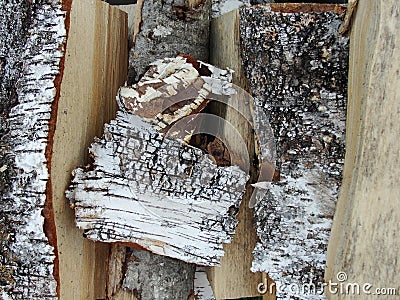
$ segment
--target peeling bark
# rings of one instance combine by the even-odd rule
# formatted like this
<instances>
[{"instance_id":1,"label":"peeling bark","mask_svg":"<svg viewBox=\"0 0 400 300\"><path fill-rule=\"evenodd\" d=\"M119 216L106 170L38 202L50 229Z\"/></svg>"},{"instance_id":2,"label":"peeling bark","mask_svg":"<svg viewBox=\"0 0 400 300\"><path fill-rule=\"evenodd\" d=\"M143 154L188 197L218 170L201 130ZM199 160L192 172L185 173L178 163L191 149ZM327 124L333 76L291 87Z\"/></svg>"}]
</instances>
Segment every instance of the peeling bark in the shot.
<instances>
[{"instance_id":1,"label":"peeling bark","mask_svg":"<svg viewBox=\"0 0 400 300\"><path fill-rule=\"evenodd\" d=\"M161 123L166 125L172 117L181 118L192 113L198 101L205 101L214 92L218 92L226 72L207 65L209 76L199 76L203 65L199 63L197 71L185 57L156 61L140 82L131 88L125 87L121 88L119 95L120 110L116 119L105 126L103 137L92 144L90 151L94 163L87 169L75 169L73 180L67 195L75 209L77 226L85 230L85 236L95 241L129 243L138 245L155 253L202 265L218 265L220 257L223 255L222 244L230 242L237 222L232 212L238 207L242 198L248 176L236 166L219 167L201 150L188 145L180 139L172 139L162 132L168 127L157 126ZM169 113L161 114L157 110L145 118L139 116L151 111L149 108L154 100L157 108L167 104L167 109L161 108L165 112L174 107ZM179 92L190 95L181 102L173 98ZM195 88L199 79L203 83L193 98L190 92ZM181 72L188 76L180 79Z\"/></svg>"},{"instance_id":2,"label":"peeling bark","mask_svg":"<svg viewBox=\"0 0 400 300\"><path fill-rule=\"evenodd\" d=\"M38 3L27 1L24 5L18 1L0 1L0 42L1 124L1 187L0 216L1 220L0 235L1 249L0 298L5 299L57 299L56 265L54 249L55 243L54 233L50 230L52 218L51 204L46 204L46 189L49 178L47 163L46 149L50 142L49 132L53 102L56 94L55 79L59 73L64 39L66 34L64 26L65 15L60 2L55 0Z\"/></svg>"},{"instance_id":3,"label":"peeling bark","mask_svg":"<svg viewBox=\"0 0 400 300\"><path fill-rule=\"evenodd\" d=\"M267 6L241 9L240 16L240 30L242 45L242 56L245 73L249 81L256 104L268 117L273 130L277 146L277 168L280 180L277 175L273 183L258 183L257 202L255 209L257 232L260 240L254 251L253 271L266 271L278 284L305 283L312 282L318 286L323 282L327 245L340 184L345 150L344 146L347 90L348 50L348 39L338 35L338 29L343 19L344 9L340 6L293 5L284 5L285 13L280 13L280 5L272 4ZM288 299L290 291L284 290L278 297ZM312 295L295 295L300 299L314 299ZM260 121L255 113L256 123ZM316 7L319 12L311 12Z\"/></svg>"}]
</instances>

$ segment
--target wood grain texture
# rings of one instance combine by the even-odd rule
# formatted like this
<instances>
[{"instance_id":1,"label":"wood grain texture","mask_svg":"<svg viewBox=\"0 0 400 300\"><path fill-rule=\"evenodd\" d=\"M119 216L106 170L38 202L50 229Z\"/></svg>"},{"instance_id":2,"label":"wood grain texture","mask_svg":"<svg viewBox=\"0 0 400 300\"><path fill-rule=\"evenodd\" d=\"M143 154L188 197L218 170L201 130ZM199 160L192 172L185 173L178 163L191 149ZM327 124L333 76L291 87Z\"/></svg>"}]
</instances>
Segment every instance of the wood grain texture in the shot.
<instances>
[{"instance_id":1,"label":"wood grain texture","mask_svg":"<svg viewBox=\"0 0 400 300\"><path fill-rule=\"evenodd\" d=\"M399 294L399 238L398 234L400 217L398 207L399 192L398 179L400 175L400 150L398 138L400 131L399 115L400 109L398 98L400 82L398 58L400 54L400 42L398 32L400 25L398 16L400 12L397 1L368 1L359 1L351 29L350 42L349 101L347 117L346 154L342 187L333 224L331 239L329 243L326 279L338 282L337 277L338 272L346 272L348 279L345 283L350 282L362 284L369 282L372 286L369 292L374 293L377 287L396 288ZM340 294L335 295L327 293L328 299L354 299L359 296ZM385 296L371 295L371 299L385 298ZM386 298L396 298L396 296L386 296Z\"/></svg>"},{"instance_id":2,"label":"wood grain texture","mask_svg":"<svg viewBox=\"0 0 400 300\"><path fill-rule=\"evenodd\" d=\"M251 106L249 102L253 99L244 93L248 87L248 83L242 72L242 66L240 54L239 11L235 10L212 20L211 26L210 59L213 64L222 68L228 67L233 70L233 83L243 88L242 95L234 95L235 99L231 100L228 107L222 103L212 103L212 110L220 115L240 133L240 138L228 127L221 128L227 140L238 141L238 137L246 143L245 149L239 147L238 142L229 149L233 157L248 157L248 161L231 161L249 170L254 178L256 174L252 166L254 154L253 124L249 123L252 118ZM253 257L252 253L257 241L257 237L254 225L253 211L248 206L251 196L252 188L248 185L238 216L239 223L232 243L224 246L225 255L221 260L221 267L208 268L207 272L216 298L221 299L258 296L257 285L263 281L263 274L250 272ZM243 115L248 116L246 121Z\"/></svg>"},{"instance_id":3,"label":"wood grain texture","mask_svg":"<svg viewBox=\"0 0 400 300\"><path fill-rule=\"evenodd\" d=\"M258 200L255 208L257 233L260 240L255 248L252 270L267 272L278 284L307 283L311 282L320 287L323 281L327 245L338 192L340 186L344 155L345 122L347 90L348 39L339 35L338 31L344 12L343 6L327 5L308 5L272 4L253 8L242 8L240 12L240 29L244 70L249 82L256 106L262 109L269 118L275 136L277 149L277 168L280 174L280 180L276 182L266 183L264 188L257 191ZM290 293L287 289L278 293L277 297L289 297ZM319 298L321 296L306 296L296 295L295 297ZM260 122L256 111L255 121ZM279 12L282 6L284 13Z\"/></svg>"},{"instance_id":4,"label":"wood grain texture","mask_svg":"<svg viewBox=\"0 0 400 300\"><path fill-rule=\"evenodd\" d=\"M76 228L74 221L74 214L64 194L70 180L70 174L75 166L88 163L87 148L94 137L102 134L103 124L115 115L116 105L115 97L119 87L126 80L127 68L127 32L126 15L122 12L101 1L86 1L74 0L72 4L64 74L61 87L51 166L51 173L54 207L58 240L59 273L61 278L60 291L60 299L100 299L105 297L107 259L110 246L83 239L81 231Z\"/></svg>"}]
</instances>

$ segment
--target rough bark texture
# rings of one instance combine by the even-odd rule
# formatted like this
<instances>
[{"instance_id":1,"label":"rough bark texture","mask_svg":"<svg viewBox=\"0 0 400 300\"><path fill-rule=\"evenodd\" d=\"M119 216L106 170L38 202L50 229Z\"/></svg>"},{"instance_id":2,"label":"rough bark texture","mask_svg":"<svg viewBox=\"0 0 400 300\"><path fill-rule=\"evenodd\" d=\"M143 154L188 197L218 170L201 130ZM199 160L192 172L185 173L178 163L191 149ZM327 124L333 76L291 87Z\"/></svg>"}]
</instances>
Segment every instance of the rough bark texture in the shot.
<instances>
[{"instance_id":1,"label":"rough bark texture","mask_svg":"<svg viewBox=\"0 0 400 300\"><path fill-rule=\"evenodd\" d=\"M255 208L257 231L260 240L254 251L253 271L266 271L278 284L307 283L322 284L325 264L327 244L340 183L343 164L347 91L348 39L339 35L338 30L343 17L344 9L339 6L285 6L285 13L279 12L281 6L272 4L267 6L254 8L242 8L240 18L240 29L242 45L242 56L245 72L248 78L257 107L265 112L273 129L277 146L277 168L281 176L275 178L275 182L260 184L257 194L257 203ZM277 296L286 299L290 294L287 289ZM302 299L312 299L313 295L296 295ZM312 12L315 7L319 12Z\"/></svg>"},{"instance_id":2,"label":"rough bark texture","mask_svg":"<svg viewBox=\"0 0 400 300\"><path fill-rule=\"evenodd\" d=\"M109 299L118 299L124 294L130 293L139 299L156 299L160 298L173 300L178 299L187 299L193 292L193 286L195 265L191 264L186 264L187 268L182 268L182 263L178 260L153 254L146 251L119 246L113 246L120 248L112 253L124 254L119 258L122 268L116 269L123 269L125 273L114 274L119 282L110 284L116 287L112 292L108 294ZM157 280L157 285L153 285L155 280ZM174 276L177 272L181 276ZM165 264L168 264L168 268L165 268Z\"/></svg>"},{"instance_id":3,"label":"rough bark texture","mask_svg":"<svg viewBox=\"0 0 400 300\"><path fill-rule=\"evenodd\" d=\"M55 240L50 231L45 232L45 218L50 217L51 211L45 204L48 179L47 159L45 154L48 143L49 122L56 93L54 81L59 72L59 67L65 35L64 22L64 14L61 9L61 1L51 0L38 3L29 1L0 1L0 60L1 142L1 176L0 183L1 189L0 214L1 224L0 229L1 257L0 282L1 286L0 299L52 299L57 297L57 283L55 277L55 256L53 247Z\"/></svg>"},{"instance_id":4,"label":"rough bark texture","mask_svg":"<svg viewBox=\"0 0 400 300\"><path fill-rule=\"evenodd\" d=\"M121 88L119 95L120 110L116 119L105 126L103 137L93 142L90 152L94 160L89 169L76 169L68 195L75 209L77 225L85 230L85 235L90 239L106 242L122 242L136 244L155 253L180 259L184 261L206 265L217 265L223 253L222 244L230 241L237 223L234 214L241 201L248 176L236 166L218 167L202 150L186 145L181 139L172 139L159 131L163 132L167 129L175 135L177 126L168 126L172 119L175 123L195 111L200 103L212 98L213 92L220 92L221 86L229 85L221 74L227 74L226 71L200 65L199 72L206 67L211 77L205 76L200 77L198 71L182 57L155 62L139 83L131 88L125 87ZM184 124L188 124L188 120L183 119Z\"/></svg>"},{"instance_id":5,"label":"rough bark texture","mask_svg":"<svg viewBox=\"0 0 400 300\"><path fill-rule=\"evenodd\" d=\"M210 16L211 0L205 0L198 1L188 0L182 0L178 1L170 0L163 1L159 0L147 0L142 3L142 8L139 13L141 16L141 23L140 30L134 41L134 45L130 54L129 83L137 82L145 72L150 63L158 59L166 57L174 57L179 54L189 54L199 60L208 61L209 37Z\"/></svg>"},{"instance_id":6,"label":"rough bark texture","mask_svg":"<svg viewBox=\"0 0 400 300\"><path fill-rule=\"evenodd\" d=\"M138 1L135 28L135 35L133 38L133 46L130 52L128 83L130 84L138 81L141 75L145 73L146 69L150 63L157 59L168 57L173 57L181 53L191 55L197 59L208 61L209 37L209 19L211 0L202 1L175 1L147 0L145 1ZM158 289L154 291L153 300L156 296L160 298L169 297L164 290ZM181 276L181 272L176 272L171 266L169 274L177 278ZM180 262L182 269L191 268L188 264L184 262ZM153 282L150 286L158 286L158 278L154 278ZM184 286L175 285L175 290L184 289ZM164 268L169 270L169 263L165 261ZM157 259L153 253L148 260ZM142 273L143 279L147 281L146 276L148 275ZM171 291L171 295L175 294Z\"/></svg>"},{"instance_id":7,"label":"rough bark texture","mask_svg":"<svg viewBox=\"0 0 400 300\"><path fill-rule=\"evenodd\" d=\"M172 300L177 299L187 299L193 289L193 275L195 267L194 265L187 265L190 267L186 269L181 269L181 263L175 259L169 258L165 259L161 256L154 256L150 253L142 250L130 249L127 254L127 258L131 263L127 265L126 275L122 284L122 289L132 289L137 290L139 296L140 294L142 299L153 299L157 289L164 290L167 297L163 298ZM159 277L159 285L156 287L150 288L154 277ZM172 275L179 272L182 276L176 277ZM167 261L169 268L167 269L163 267ZM176 286L180 287L184 286L187 288L181 288L177 291ZM171 273L171 267L174 272ZM143 280L144 278L148 280Z\"/></svg>"}]
</instances>

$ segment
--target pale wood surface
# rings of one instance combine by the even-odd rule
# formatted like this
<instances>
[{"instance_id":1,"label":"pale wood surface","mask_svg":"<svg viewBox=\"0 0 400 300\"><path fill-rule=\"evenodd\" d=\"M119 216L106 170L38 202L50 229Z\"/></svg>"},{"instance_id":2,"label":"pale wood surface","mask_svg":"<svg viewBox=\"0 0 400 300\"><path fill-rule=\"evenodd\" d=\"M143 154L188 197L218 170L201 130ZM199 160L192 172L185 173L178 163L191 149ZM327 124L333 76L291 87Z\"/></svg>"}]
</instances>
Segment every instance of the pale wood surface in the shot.
<instances>
[{"instance_id":1,"label":"pale wood surface","mask_svg":"<svg viewBox=\"0 0 400 300\"><path fill-rule=\"evenodd\" d=\"M247 191L242 201L238 216L239 223L236 230L236 234L231 243L224 246L225 255L221 260L221 266L207 269L207 273L216 298L219 299L259 296L257 289L257 285L263 281L263 274L258 272L254 273L250 271L253 258L252 252L256 244L257 238L254 225L254 221L253 210L248 207L251 194L251 187L248 186ZM232 163L238 164L242 167L249 169L250 165L243 165L252 161L254 149L254 140L251 125L236 112L240 112L248 116L252 114L250 103L245 101L246 98L244 90L248 89L247 79L243 76L242 71L240 52L239 23L239 11L235 10L215 19L211 22L210 62L221 68L229 67L235 71L233 75L233 83L244 89L239 96L244 96L242 101L235 99L237 101L231 101L232 107L227 108L222 105L215 104L213 108L224 116L225 120L231 123L240 133L247 146L248 153L235 146L229 150L246 156L250 154L249 161L233 161ZM233 137L233 132L229 131L229 128L225 128L224 133L228 141L230 135L236 143L237 137ZM263 299L274 299L271 295L265 295ZM247 97L247 101L252 100Z\"/></svg>"},{"instance_id":2,"label":"pale wood surface","mask_svg":"<svg viewBox=\"0 0 400 300\"><path fill-rule=\"evenodd\" d=\"M400 218L398 203L400 191L398 183L400 176L400 149L399 145L400 127L400 103L397 98L400 91L399 63L400 51L400 40L398 32L400 26L398 1L385 1L363 0L359 1L351 30L351 39L349 81L349 101L347 117L346 154L343 181L328 250L328 259L326 273L326 280L331 279L337 283L337 272L347 272L348 282L363 284L367 282L372 284L371 293L377 287L394 287L399 294L399 244ZM330 299L357 299L364 296L338 294L328 295ZM380 299L376 294L367 298ZM387 296L388 299L396 296Z\"/></svg>"},{"instance_id":3,"label":"pale wood surface","mask_svg":"<svg viewBox=\"0 0 400 300\"><path fill-rule=\"evenodd\" d=\"M104 124L115 114L115 98L118 87L126 81L127 67L127 25L125 13L100 1L74 0L72 4L69 34L67 42L66 57L64 75L61 86L61 96L58 107L58 115L54 139L53 158L51 166L51 176L53 192L53 202L57 227L59 267L61 281L60 288L60 299L93 299L104 298L106 277L106 263L109 251L108 245L92 242L83 238L82 232L76 228L74 221L74 213L64 195L65 190L69 182L72 169L79 165L87 164L87 148L94 136L100 136Z\"/></svg>"},{"instance_id":4,"label":"pale wood surface","mask_svg":"<svg viewBox=\"0 0 400 300\"><path fill-rule=\"evenodd\" d=\"M129 41L132 41L135 30L139 30L138 29L140 22L137 22L137 16L138 4L131 4L129 5L121 5L115 6L118 8L123 11L127 13L128 17L128 32L129 36L128 37Z\"/></svg>"}]
</instances>

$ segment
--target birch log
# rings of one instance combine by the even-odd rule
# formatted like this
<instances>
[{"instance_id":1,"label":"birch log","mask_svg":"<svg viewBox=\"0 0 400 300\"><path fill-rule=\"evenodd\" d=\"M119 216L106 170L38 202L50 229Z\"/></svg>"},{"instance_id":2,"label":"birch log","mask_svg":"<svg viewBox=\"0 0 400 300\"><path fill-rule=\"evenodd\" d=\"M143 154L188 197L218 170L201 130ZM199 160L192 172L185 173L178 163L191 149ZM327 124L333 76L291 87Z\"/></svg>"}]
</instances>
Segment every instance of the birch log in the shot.
<instances>
[{"instance_id":1,"label":"birch log","mask_svg":"<svg viewBox=\"0 0 400 300\"><path fill-rule=\"evenodd\" d=\"M257 194L258 200L255 208L257 231L260 240L254 251L253 271L265 271L280 285L312 283L321 289L326 258L326 250L341 178L343 164L347 91L348 45L348 38L340 36L338 30L344 15L344 7L337 5L306 5L272 4L266 6L240 9L240 29L244 70L255 99L256 106L268 115L277 142L277 168L280 174L280 180L272 183L259 183ZM277 298L290 299L290 291L286 289L278 290ZM320 295L304 295L300 293L294 297L302 299L320 299Z\"/></svg>"},{"instance_id":2,"label":"birch log","mask_svg":"<svg viewBox=\"0 0 400 300\"><path fill-rule=\"evenodd\" d=\"M165 1L157 0L138 1L138 20L140 27L134 38L134 45L131 50L130 56L129 75L129 83L137 82L145 72L150 63L158 59L166 57L174 57L179 54L189 54L199 60L208 61L209 33L211 0L189 0L177 1L169 0Z\"/></svg>"},{"instance_id":3,"label":"birch log","mask_svg":"<svg viewBox=\"0 0 400 300\"><path fill-rule=\"evenodd\" d=\"M51 214L52 208L47 196L49 179L47 157L52 106L57 96L55 82L60 72L60 65L66 32L64 25L65 14L62 10L61 1L46 1L40 4L28 2L12 1L0 1L0 34L1 124L1 187L0 216L1 220L0 233L1 252L0 299L57 299L57 277L55 256L56 238L54 234L54 220Z\"/></svg>"},{"instance_id":4,"label":"birch log","mask_svg":"<svg viewBox=\"0 0 400 300\"><path fill-rule=\"evenodd\" d=\"M100 1L49 1L0 1L0 69L1 149L0 184L1 188L0 215L1 223L0 228L0 299L95 299L104 297L105 288L104 271L108 248L84 240L74 225L71 211L64 196L65 186L70 179L71 165L84 163L85 139L92 139L96 132L96 125L113 112L112 105L103 101L109 93L116 95L112 87L116 82L117 88L122 83L119 77L121 68L126 79L127 53L124 32L124 16ZM96 122L86 123L90 114L96 115Z\"/></svg>"},{"instance_id":5,"label":"birch log","mask_svg":"<svg viewBox=\"0 0 400 300\"><path fill-rule=\"evenodd\" d=\"M252 181L256 180L257 172L255 160L255 151L254 128L252 113L252 97L244 90L249 90L248 82L243 73L240 52L239 15L239 11L235 10L212 20L210 58L211 62L221 68L230 67L233 71L233 83L244 89L241 93L233 96L228 104L222 103L211 103L212 112L222 115L226 123L222 123L220 129L229 141L238 141L237 132L246 144L245 150L237 143L230 149L230 153L233 158L238 157L242 160L232 160L232 164L244 164L243 157L250 156L246 166L250 172ZM221 266L206 268L216 299L233 299L245 297L254 297L260 295L257 289L258 284L263 281L264 274L250 271L253 259L252 253L257 241L257 237L254 224L254 211L248 207L252 191L252 187L248 185L238 215L239 224L236 229L236 233L231 243L224 246L225 255L221 260ZM226 124L230 124L236 129L232 131ZM275 299L269 296L265 295L263 299Z\"/></svg>"}]
</instances>

